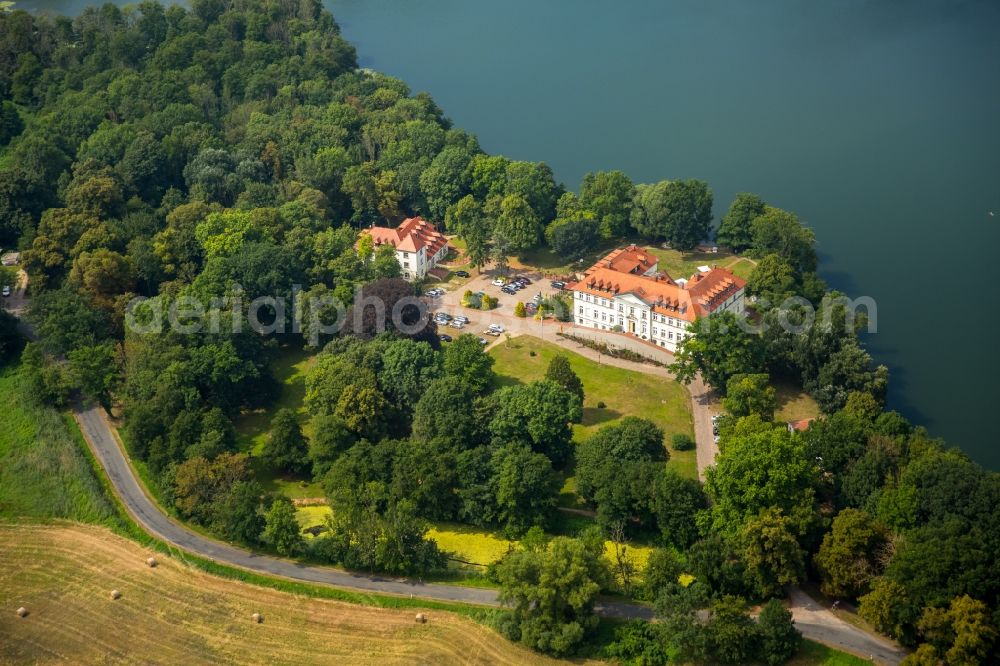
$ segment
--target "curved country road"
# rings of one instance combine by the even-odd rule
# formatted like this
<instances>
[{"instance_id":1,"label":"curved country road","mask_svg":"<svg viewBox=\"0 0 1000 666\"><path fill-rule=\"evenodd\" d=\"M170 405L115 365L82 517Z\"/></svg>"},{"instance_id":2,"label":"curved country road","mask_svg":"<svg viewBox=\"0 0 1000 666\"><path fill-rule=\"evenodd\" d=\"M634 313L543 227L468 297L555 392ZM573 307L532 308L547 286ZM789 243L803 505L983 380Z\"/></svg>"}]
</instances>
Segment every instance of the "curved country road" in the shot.
<instances>
[{"instance_id":1,"label":"curved country road","mask_svg":"<svg viewBox=\"0 0 1000 666\"><path fill-rule=\"evenodd\" d=\"M86 441L107 475L115 492L133 518L147 532L172 546L211 560L251 571L294 580L380 594L388 594L430 600L493 606L500 606L496 591L357 574L326 567L311 566L255 553L199 535L170 518L143 489L117 440L102 408L95 406L90 408L76 407L74 416ZM889 640L863 631L845 622L797 589L792 589L790 606L796 626L806 638L870 659L876 663L896 666L906 653ZM631 604L604 602L596 606L597 613L606 617L652 619L651 608ZM22 317L27 307L26 291L27 275L22 272L14 314L19 317L21 331L32 340L36 337L31 327ZM714 446L707 457L702 455L702 436L699 431L699 473L714 460ZM693 390L692 408L707 419L707 401L700 400ZM657 372L653 366L631 364L646 372ZM578 351L586 355L592 351L582 346Z\"/></svg>"},{"instance_id":2,"label":"curved country road","mask_svg":"<svg viewBox=\"0 0 1000 666\"><path fill-rule=\"evenodd\" d=\"M432 600L494 606L500 606L495 590L436 584L427 584L414 581L352 573L331 568L306 565L274 557L258 554L197 534L166 515L141 487L101 408L97 406L75 410L75 417L89 445L110 479L112 485L130 514L145 530L161 540L186 551L222 563L261 573L302 581L382 594L390 594ZM601 606L599 613L613 617L652 617L649 609L633 605L609 603Z\"/></svg>"},{"instance_id":3,"label":"curved country road","mask_svg":"<svg viewBox=\"0 0 1000 666\"><path fill-rule=\"evenodd\" d=\"M116 492L133 518L148 532L165 542L189 552L222 563L273 576L373 593L398 595L430 600L496 606L500 603L494 590L439 584L427 584L414 581L352 573L325 567L305 565L282 559L258 554L199 535L170 518L142 489L102 409L95 407L77 409L75 417L88 443L107 474ZM877 663L898 665L904 654L888 641L864 632L844 622L797 590L792 599L792 609L796 625L805 637L858 655L871 657ZM609 617L650 619L653 615L649 608L636 605L610 602L598 604L597 613Z\"/></svg>"}]
</instances>

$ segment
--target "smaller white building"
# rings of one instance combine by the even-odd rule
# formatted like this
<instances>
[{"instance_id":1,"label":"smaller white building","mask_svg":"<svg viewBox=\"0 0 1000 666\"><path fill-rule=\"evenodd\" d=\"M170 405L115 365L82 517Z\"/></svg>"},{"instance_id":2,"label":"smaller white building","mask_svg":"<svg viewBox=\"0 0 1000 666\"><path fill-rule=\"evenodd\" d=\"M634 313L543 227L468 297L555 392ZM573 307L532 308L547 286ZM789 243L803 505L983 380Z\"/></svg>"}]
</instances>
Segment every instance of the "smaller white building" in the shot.
<instances>
[{"instance_id":1,"label":"smaller white building","mask_svg":"<svg viewBox=\"0 0 1000 666\"><path fill-rule=\"evenodd\" d=\"M439 232L433 224L418 216L404 220L396 229L385 227L372 227L361 232L372 237L376 249L387 243L392 245L396 251L396 256L402 270L402 277L409 281L421 280L446 256L449 250L447 239Z\"/></svg>"},{"instance_id":2,"label":"smaller white building","mask_svg":"<svg viewBox=\"0 0 1000 666\"><path fill-rule=\"evenodd\" d=\"M745 281L725 268L703 266L689 279L673 280L668 274L658 271L658 259L644 250L634 245L610 253L585 272L584 277L572 287L574 294L574 318L576 324L593 328L627 333L673 351L687 335L687 328L695 319L726 311L742 314L745 310L744 293Z\"/></svg>"}]
</instances>

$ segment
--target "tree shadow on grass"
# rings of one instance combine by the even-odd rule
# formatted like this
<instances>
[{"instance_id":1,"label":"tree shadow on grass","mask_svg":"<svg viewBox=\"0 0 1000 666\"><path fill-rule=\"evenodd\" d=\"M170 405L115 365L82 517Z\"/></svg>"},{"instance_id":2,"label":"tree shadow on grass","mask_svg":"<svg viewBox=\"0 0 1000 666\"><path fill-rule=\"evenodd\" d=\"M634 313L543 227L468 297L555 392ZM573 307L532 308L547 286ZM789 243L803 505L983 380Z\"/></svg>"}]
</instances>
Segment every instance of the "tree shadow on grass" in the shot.
<instances>
[{"instance_id":1,"label":"tree shadow on grass","mask_svg":"<svg viewBox=\"0 0 1000 666\"><path fill-rule=\"evenodd\" d=\"M595 426L619 419L623 416L621 412L613 409L592 407L583 407L582 425L587 426Z\"/></svg>"}]
</instances>

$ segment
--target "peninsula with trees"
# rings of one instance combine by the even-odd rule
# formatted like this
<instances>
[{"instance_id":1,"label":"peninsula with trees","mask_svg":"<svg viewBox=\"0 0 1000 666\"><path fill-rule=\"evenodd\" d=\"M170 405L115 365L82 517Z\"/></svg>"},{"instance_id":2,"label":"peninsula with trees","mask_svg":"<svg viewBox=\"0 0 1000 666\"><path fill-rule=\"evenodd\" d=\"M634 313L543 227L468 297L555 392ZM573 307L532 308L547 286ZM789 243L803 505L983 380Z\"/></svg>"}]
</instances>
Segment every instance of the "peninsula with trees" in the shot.
<instances>
[{"instance_id":1,"label":"peninsula with trees","mask_svg":"<svg viewBox=\"0 0 1000 666\"><path fill-rule=\"evenodd\" d=\"M849 663L863 648L830 636L868 636L895 664L987 664L1000 662L1000 478L885 405L889 374L864 348L866 317L820 278L814 233L795 215L748 193L738 194L716 225L710 185L690 178L636 184L622 171L589 172L574 192L545 164L488 154L425 93L414 94L403 81L361 67L333 17L317 0L192 0L188 6L144 2L90 7L75 17L0 11L0 248L18 253L0 277L13 290L0 311L0 402L9 418L0 437L0 533L42 558L58 537L94 547L108 534L101 557L123 557L156 544L95 452L93 428L107 429L146 499L193 533L272 560L478 595L484 604L432 606L488 625L462 630L489 645L491 660L592 657L627 664ZM38 660L45 614L25 604L25 617L0 609L19 649L0 646L0 660ZM226 597L214 573L312 596L334 595L333 589L205 560L204 586ZM823 630L796 624L808 595L839 624ZM420 609L418 597L337 598ZM158 309L174 319L156 328L136 314ZM344 328L332 333L317 323L336 319L342 303ZM368 303L400 316L380 319ZM253 315L267 331L239 324ZM17 592L44 604L37 588ZM187 657L232 660L226 652Z\"/></svg>"}]
</instances>

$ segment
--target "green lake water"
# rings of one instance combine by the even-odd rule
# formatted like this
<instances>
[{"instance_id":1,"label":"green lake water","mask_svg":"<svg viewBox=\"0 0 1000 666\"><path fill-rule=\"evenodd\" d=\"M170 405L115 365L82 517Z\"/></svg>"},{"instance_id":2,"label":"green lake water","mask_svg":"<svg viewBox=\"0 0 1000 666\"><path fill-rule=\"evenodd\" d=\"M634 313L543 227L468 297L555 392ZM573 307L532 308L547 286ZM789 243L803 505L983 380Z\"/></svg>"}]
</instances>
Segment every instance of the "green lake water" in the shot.
<instances>
[{"instance_id":1,"label":"green lake water","mask_svg":"<svg viewBox=\"0 0 1000 666\"><path fill-rule=\"evenodd\" d=\"M1000 468L998 426L991 420L1000 372L998 295L993 289L1000 238L1000 4L991 0L637 0L622 2L568 0L483 2L474 0L327 0L347 38L358 47L361 64L405 79L415 91L428 90L456 124L478 135L485 150L520 159L545 160L572 190L588 170L620 168L638 182L695 176L711 183L719 216L737 191L754 191L773 204L797 212L817 233L822 275L839 290L876 299L878 332L867 339L871 351L892 370L890 405L992 468ZM87 3L76 0L19 1L18 7L74 13Z\"/></svg>"}]
</instances>

